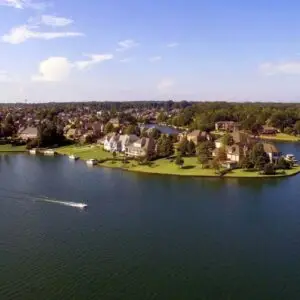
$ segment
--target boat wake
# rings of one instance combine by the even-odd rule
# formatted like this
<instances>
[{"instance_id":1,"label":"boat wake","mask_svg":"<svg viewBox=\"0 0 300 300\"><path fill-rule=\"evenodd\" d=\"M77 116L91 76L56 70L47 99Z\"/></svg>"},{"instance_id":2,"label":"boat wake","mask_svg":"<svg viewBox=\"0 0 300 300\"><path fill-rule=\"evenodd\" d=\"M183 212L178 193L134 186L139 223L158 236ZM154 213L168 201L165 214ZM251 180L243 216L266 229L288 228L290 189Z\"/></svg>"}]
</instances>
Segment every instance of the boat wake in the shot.
<instances>
[{"instance_id":1,"label":"boat wake","mask_svg":"<svg viewBox=\"0 0 300 300\"><path fill-rule=\"evenodd\" d=\"M19 201L20 200L27 200L43 202L58 204L71 207L78 208L83 210L87 208L89 206L85 203L83 203L68 201L63 201L58 199L52 198L46 197L48 196L39 195L35 195L31 193L23 192L25 191L9 190L4 188L0 188L0 199L1 197L5 198Z\"/></svg>"},{"instance_id":2,"label":"boat wake","mask_svg":"<svg viewBox=\"0 0 300 300\"><path fill-rule=\"evenodd\" d=\"M36 201L38 201L50 203L59 204L61 205L73 207L81 209L85 209L89 206L85 203L82 203L66 201L62 201L56 200L45 198L35 198Z\"/></svg>"}]
</instances>

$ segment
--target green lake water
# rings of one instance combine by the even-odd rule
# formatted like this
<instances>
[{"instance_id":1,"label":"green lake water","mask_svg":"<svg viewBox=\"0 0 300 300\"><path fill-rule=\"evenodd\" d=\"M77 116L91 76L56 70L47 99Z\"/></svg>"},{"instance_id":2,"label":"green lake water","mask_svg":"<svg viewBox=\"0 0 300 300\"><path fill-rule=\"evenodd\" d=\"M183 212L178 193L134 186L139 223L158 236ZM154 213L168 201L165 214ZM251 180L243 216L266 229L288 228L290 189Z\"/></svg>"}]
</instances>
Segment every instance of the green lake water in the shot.
<instances>
[{"instance_id":1,"label":"green lake water","mask_svg":"<svg viewBox=\"0 0 300 300\"><path fill-rule=\"evenodd\" d=\"M34 157L26 155L1 155L0 160L0 300L13 299L29 300L117 299L131 300L166 299L241 299L245 300L300 299L300 175L282 179L246 179L186 178L138 174L103 168L89 168L82 162L71 162L65 157ZM89 207L86 211L56 203L46 203L43 199L88 203ZM300 159L300 144L279 144L279 148L286 153L293 153Z\"/></svg>"}]
</instances>

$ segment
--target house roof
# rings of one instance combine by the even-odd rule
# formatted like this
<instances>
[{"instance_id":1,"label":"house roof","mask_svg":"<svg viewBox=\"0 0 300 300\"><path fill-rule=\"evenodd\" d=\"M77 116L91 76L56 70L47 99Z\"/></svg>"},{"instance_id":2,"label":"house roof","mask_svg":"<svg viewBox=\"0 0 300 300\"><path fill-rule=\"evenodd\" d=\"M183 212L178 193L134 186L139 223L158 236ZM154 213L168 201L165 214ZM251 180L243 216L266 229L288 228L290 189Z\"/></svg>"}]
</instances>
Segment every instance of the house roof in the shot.
<instances>
[{"instance_id":1,"label":"house roof","mask_svg":"<svg viewBox=\"0 0 300 300\"><path fill-rule=\"evenodd\" d=\"M235 131L237 132L233 132L231 135L234 141L234 143L239 144L247 144L251 143L251 137L246 133L239 131Z\"/></svg>"},{"instance_id":2,"label":"house roof","mask_svg":"<svg viewBox=\"0 0 300 300\"><path fill-rule=\"evenodd\" d=\"M201 131L199 130L195 130L189 133L188 134L189 137L196 137L200 135L201 133Z\"/></svg>"},{"instance_id":3,"label":"house roof","mask_svg":"<svg viewBox=\"0 0 300 300\"><path fill-rule=\"evenodd\" d=\"M271 143L263 143L264 151L267 153L279 153L279 152L275 145Z\"/></svg>"},{"instance_id":4,"label":"house roof","mask_svg":"<svg viewBox=\"0 0 300 300\"><path fill-rule=\"evenodd\" d=\"M36 127L28 127L21 132L20 133L20 134L33 135L37 135L37 131L38 132Z\"/></svg>"}]
</instances>

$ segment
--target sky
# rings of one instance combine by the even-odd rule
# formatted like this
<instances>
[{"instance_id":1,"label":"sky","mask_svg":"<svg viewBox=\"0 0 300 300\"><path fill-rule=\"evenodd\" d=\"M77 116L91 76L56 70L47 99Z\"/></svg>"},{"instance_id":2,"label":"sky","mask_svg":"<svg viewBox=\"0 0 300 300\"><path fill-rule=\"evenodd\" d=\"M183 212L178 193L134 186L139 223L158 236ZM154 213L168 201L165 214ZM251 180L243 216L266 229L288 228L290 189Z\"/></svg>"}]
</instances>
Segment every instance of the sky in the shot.
<instances>
[{"instance_id":1,"label":"sky","mask_svg":"<svg viewBox=\"0 0 300 300\"><path fill-rule=\"evenodd\" d=\"M0 0L0 102L27 102L77 101L180 100L203 101L267 101L300 102L300 0L253 0L249 1L231 0L53 0Z\"/></svg>"}]
</instances>

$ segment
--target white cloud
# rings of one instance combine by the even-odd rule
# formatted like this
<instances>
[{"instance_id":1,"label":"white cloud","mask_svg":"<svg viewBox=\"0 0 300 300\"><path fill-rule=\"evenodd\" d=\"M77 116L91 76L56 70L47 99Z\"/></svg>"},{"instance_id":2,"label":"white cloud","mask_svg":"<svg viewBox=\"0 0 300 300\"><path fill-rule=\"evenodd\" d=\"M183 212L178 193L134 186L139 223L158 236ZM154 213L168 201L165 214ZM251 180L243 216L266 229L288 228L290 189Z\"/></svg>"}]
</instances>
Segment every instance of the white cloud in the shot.
<instances>
[{"instance_id":1,"label":"white cloud","mask_svg":"<svg viewBox=\"0 0 300 300\"><path fill-rule=\"evenodd\" d=\"M170 78L165 78L163 79L158 83L157 88L159 91L166 91L172 88L175 84L174 80Z\"/></svg>"},{"instance_id":2,"label":"white cloud","mask_svg":"<svg viewBox=\"0 0 300 300\"><path fill-rule=\"evenodd\" d=\"M157 62L163 59L162 58L161 56L154 56L152 57L151 58L150 56L149 61L153 63L153 62Z\"/></svg>"},{"instance_id":3,"label":"white cloud","mask_svg":"<svg viewBox=\"0 0 300 300\"><path fill-rule=\"evenodd\" d=\"M72 70L75 68L80 71L99 63L109 60L113 59L113 54L93 54L91 55L85 55L90 58L89 60L77 61L73 62L69 61L66 57L50 57L45 60L40 62L39 67L39 71L37 75L32 76L32 81L60 82L66 80L69 76Z\"/></svg>"},{"instance_id":4,"label":"white cloud","mask_svg":"<svg viewBox=\"0 0 300 300\"><path fill-rule=\"evenodd\" d=\"M11 80L11 79L7 71L4 70L0 70L0 82L10 82Z\"/></svg>"},{"instance_id":5,"label":"white cloud","mask_svg":"<svg viewBox=\"0 0 300 300\"><path fill-rule=\"evenodd\" d=\"M15 44L19 44L24 42L28 40L29 39L38 39L49 40L59 38L82 36L85 34L78 32L43 32L35 31L36 27L38 26L21 25L23 26L16 27L11 29L9 33L2 36L2 41L6 43Z\"/></svg>"},{"instance_id":6,"label":"white cloud","mask_svg":"<svg viewBox=\"0 0 300 300\"><path fill-rule=\"evenodd\" d=\"M45 8L50 5L49 3L45 2L36 2L32 0L0 0L0 6L7 6L12 7L18 9L22 9L29 8L39 10L41 10Z\"/></svg>"},{"instance_id":7,"label":"white cloud","mask_svg":"<svg viewBox=\"0 0 300 300\"><path fill-rule=\"evenodd\" d=\"M113 59L114 56L111 54L93 54L89 55L85 55L91 59L88 60L78 61L74 63L76 67L80 70L83 70L95 64L96 64L109 60Z\"/></svg>"},{"instance_id":8,"label":"white cloud","mask_svg":"<svg viewBox=\"0 0 300 300\"><path fill-rule=\"evenodd\" d=\"M57 17L52 15L42 15L41 18L41 23L48 26L57 27L62 27L67 26L73 23L74 21L71 19L61 17Z\"/></svg>"},{"instance_id":9,"label":"white cloud","mask_svg":"<svg viewBox=\"0 0 300 300\"><path fill-rule=\"evenodd\" d=\"M170 43L166 46L170 48L178 47L179 45L179 43L175 42L171 43Z\"/></svg>"},{"instance_id":10,"label":"white cloud","mask_svg":"<svg viewBox=\"0 0 300 300\"><path fill-rule=\"evenodd\" d=\"M126 40L120 41L118 44L119 47L121 47L116 50L118 51L125 51L135 47L139 46L139 43L135 42L134 40L128 39Z\"/></svg>"},{"instance_id":11,"label":"white cloud","mask_svg":"<svg viewBox=\"0 0 300 300\"><path fill-rule=\"evenodd\" d=\"M300 61L288 61L290 62L272 63L268 62L260 65L260 69L264 74L269 75L283 74L288 75L300 75Z\"/></svg>"},{"instance_id":12,"label":"white cloud","mask_svg":"<svg viewBox=\"0 0 300 300\"><path fill-rule=\"evenodd\" d=\"M39 74L32 77L33 82L34 81L39 81L58 82L66 80L69 76L73 66L72 64L67 58L63 57L51 57L41 62L39 66Z\"/></svg>"},{"instance_id":13,"label":"white cloud","mask_svg":"<svg viewBox=\"0 0 300 300\"><path fill-rule=\"evenodd\" d=\"M124 58L119 61L122 63L128 63L132 61L134 59L131 57L127 57L129 58Z\"/></svg>"}]
</instances>

